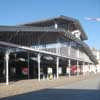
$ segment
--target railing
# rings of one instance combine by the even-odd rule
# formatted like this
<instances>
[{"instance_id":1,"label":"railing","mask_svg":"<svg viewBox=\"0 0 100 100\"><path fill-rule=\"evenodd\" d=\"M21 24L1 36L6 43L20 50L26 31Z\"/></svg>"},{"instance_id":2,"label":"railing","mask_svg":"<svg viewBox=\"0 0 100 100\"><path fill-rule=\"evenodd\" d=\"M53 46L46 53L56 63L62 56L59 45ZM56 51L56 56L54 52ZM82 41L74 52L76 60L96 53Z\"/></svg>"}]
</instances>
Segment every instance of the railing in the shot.
<instances>
[{"instance_id":1,"label":"railing","mask_svg":"<svg viewBox=\"0 0 100 100\"><path fill-rule=\"evenodd\" d=\"M85 59L86 61L90 61L89 57L83 52L81 51L79 51L79 58L83 60Z\"/></svg>"},{"instance_id":2,"label":"railing","mask_svg":"<svg viewBox=\"0 0 100 100\"><path fill-rule=\"evenodd\" d=\"M54 53L56 53L56 48L44 48L46 49L42 49L42 50Z\"/></svg>"},{"instance_id":3,"label":"railing","mask_svg":"<svg viewBox=\"0 0 100 100\"><path fill-rule=\"evenodd\" d=\"M64 56L72 58L81 59L79 60L85 61L83 60L90 62L90 60L88 56L83 52L78 49L72 48L71 46L70 51L70 56L69 53L69 47L63 47L59 48L48 48L42 49L42 50L54 53L61 55L63 57ZM79 51L78 52L78 50L79 50ZM78 55L78 53L79 53L79 54Z\"/></svg>"},{"instance_id":4,"label":"railing","mask_svg":"<svg viewBox=\"0 0 100 100\"><path fill-rule=\"evenodd\" d=\"M78 58L78 54L76 53L78 53L77 49L71 48L70 49L70 57L73 58Z\"/></svg>"},{"instance_id":5,"label":"railing","mask_svg":"<svg viewBox=\"0 0 100 100\"><path fill-rule=\"evenodd\" d=\"M60 55L68 57L69 56L68 53L68 49L70 48L66 47L62 47L61 49L60 47L60 53L59 51Z\"/></svg>"}]
</instances>

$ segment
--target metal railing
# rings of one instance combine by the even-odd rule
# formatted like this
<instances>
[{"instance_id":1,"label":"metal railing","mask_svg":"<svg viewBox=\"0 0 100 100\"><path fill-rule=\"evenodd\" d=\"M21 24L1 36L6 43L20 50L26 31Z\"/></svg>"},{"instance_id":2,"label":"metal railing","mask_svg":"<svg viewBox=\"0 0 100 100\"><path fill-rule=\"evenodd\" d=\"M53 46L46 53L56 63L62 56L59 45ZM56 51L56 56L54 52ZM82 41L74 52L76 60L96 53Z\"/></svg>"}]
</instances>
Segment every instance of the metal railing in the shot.
<instances>
[{"instance_id":1,"label":"metal railing","mask_svg":"<svg viewBox=\"0 0 100 100\"><path fill-rule=\"evenodd\" d=\"M72 47L70 48L70 56L68 51L69 51L69 47L60 47L60 48L45 48L45 49L41 49L45 51L52 52L52 53L55 53L61 55L62 56L70 57L70 58L76 58L76 59L79 59L83 61L87 61L88 62L92 61L89 58L84 52L82 52L81 50L75 48L72 48ZM78 52L79 52L79 55L78 55ZM79 51L78 50L79 50Z\"/></svg>"}]
</instances>

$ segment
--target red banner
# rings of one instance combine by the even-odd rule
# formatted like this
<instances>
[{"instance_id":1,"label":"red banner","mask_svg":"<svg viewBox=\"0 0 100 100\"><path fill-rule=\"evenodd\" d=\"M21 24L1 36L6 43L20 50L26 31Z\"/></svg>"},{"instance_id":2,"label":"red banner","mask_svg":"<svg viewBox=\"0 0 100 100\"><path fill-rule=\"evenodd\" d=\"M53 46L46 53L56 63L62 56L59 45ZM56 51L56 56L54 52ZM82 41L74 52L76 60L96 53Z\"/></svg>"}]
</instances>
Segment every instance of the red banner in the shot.
<instances>
[{"instance_id":1,"label":"red banner","mask_svg":"<svg viewBox=\"0 0 100 100\"><path fill-rule=\"evenodd\" d=\"M28 75L28 68L26 67L22 67L22 74L24 75Z\"/></svg>"}]
</instances>

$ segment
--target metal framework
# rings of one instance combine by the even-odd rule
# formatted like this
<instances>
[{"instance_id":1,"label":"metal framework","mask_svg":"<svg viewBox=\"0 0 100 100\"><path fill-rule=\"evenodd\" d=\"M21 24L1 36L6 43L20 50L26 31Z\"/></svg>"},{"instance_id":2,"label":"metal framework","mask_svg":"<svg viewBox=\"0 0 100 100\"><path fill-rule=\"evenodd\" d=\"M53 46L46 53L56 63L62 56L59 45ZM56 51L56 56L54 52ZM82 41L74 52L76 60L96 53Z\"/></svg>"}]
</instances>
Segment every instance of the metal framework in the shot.
<instances>
[{"instance_id":1,"label":"metal framework","mask_svg":"<svg viewBox=\"0 0 100 100\"><path fill-rule=\"evenodd\" d=\"M18 51L21 52L21 50L24 50L28 52L27 55L28 63L27 61L28 67L29 68L30 68L29 63L29 51L30 51L37 54L38 72L38 79L40 82L41 76L41 58L41 54L43 55L52 56L56 58L56 64L55 62L57 74L56 72L56 75L58 79L59 77L59 72L60 58L64 58L68 60L68 65L70 70L71 64L71 60L75 60L77 65L77 69L78 71L79 61L83 62L83 66L84 66L84 62L88 63L92 63L96 64L98 63L95 57L92 53L89 47L83 40L87 40L87 37L83 29L78 20L64 16L59 16L61 17L58 17L41 21L29 23L24 24L16 26L0 26L0 44L1 48L6 48L5 58L6 66L6 84L9 84L9 65L8 67L9 61L9 55L11 51L13 52L15 51L11 50L9 53L9 49L12 49L14 48L18 50L18 49L22 49ZM43 49L37 48L32 48L35 46L40 46L41 44L45 44L56 43L62 40L68 42L72 41L79 45L75 48L70 45L66 46L68 47L64 47L46 48L41 48ZM72 34L71 31L78 29L81 31L80 39L79 39ZM71 75L70 71L69 73L69 77ZM77 71L77 75L79 74ZM82 53L81 51L82 48ZM56 24L56 28L55 26ZM1 50L2 52L2 49Z\"/></svg>"},{"instance_id":2,"label":"metal framework","mask_svg":"<svg viewBox=\"0 0 100 100\"><path fill-rule=\"evenodd\" d=\"M48 43L52 41L53 43L56 39L57 40L58 37L63 37L65 40L70 39L75 42L79 44L83 49L84 51L95 64L97 64L97 60L96 59L92 53L88 45L84 42L74 36L70 33L66 31L65 30L60 28L59 30L59 28L57 29L51 28L53 29L42 27L44 28L40 27L42 28L39 27L35 28L37 27L27 26L29 27L25 26L14 26L12 27L0 27L0 41L3 42L11 43L16 44L20 46L27 46L29 47L35 43L35 45L38 45L40 43ZM53 38L52 36L53 34ZM26 38L27 36L27 40Z\"/></svg>"}]
</instances>

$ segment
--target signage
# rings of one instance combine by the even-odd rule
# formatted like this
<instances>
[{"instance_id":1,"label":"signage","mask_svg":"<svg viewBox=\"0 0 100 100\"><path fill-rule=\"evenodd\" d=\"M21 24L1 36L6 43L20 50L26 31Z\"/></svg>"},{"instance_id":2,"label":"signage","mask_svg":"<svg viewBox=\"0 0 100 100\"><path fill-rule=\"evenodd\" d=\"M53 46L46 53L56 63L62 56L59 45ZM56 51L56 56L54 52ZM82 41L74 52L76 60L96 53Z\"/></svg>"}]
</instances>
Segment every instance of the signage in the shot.
<instances>
[{"instance_id":1,"label":"signage","mask_svg":"<svg viewBox=\"0 0 100 100\"><path fill-rule=\"evenodd\" d=\"M80 39L81 32L78 30L74 30L76 31L72 31L72 33L76 38Z\"/></svg>"}]
</instances>

